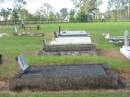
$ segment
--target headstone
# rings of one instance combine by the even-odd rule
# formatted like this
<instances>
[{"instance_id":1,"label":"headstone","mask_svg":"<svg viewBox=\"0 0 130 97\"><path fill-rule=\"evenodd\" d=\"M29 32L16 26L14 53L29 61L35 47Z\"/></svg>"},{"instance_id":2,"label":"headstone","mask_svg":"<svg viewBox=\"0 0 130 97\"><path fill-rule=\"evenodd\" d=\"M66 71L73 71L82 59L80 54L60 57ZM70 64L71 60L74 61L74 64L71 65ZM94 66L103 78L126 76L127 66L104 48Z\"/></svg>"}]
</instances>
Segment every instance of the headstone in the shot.
<instances>
[{"instance_id":1,"label":"headstone","mask_svg":"<svg viewBox=\"0 0 130 97\"><path fill-rule=\"evenodd\" d=\"M129 45L129 35L128 31L125 31L124 36L124 46L128 47Z\"/></svg>"},{"instance_id":2,"label":"headstone","mask_svg":"<svg viewBox=\"0 0 130 97\"><path fill-rule=\"evenodd\" d=\"M59 25L59 35L61 35L61 27Z\"/></svg>"},{"instance_id":3,"label":"headstone","mask_svg":"<svg viewBox=\"0 0 130 97\"><path fill-rule=\"evenodd\" d=\"M22 28L25 29L25 23L22 19L21 24Z\"/></svg>"},{"instance_id":4,"label":"headstone","mask_svg":"<svg viewBox=\"0 0 130 97\"><path fill-rule=\"evenodd\" d=\"M2 64L3 63L2 56L0 53L0 64Z\"/></svg>"},{"instance_id":5,"label":"headstone","mask_svg":"<svg viewBox=\"0 0 130 97\"><path fill-rule=\"evenodd\" d=\"M15 34L18 33L17 28L15 25L13 28Z\"/></svg>"},{"instance_id":6,"label":"headstone","mask_svg":"<svg viewBox=\"0 0 130 97\"><path fill-rule=\"evenodd\" d=\"M56 32L54 32L54 37L57 38L58 36Z\"/></svg>"},{"instance_id":7,"label":"headstone","mask_svg":"<svg viewBox=\"0 0 130 97\"><path fill-rule=\"evenodd\" d=\"M129 31L125 31L124 38L124 45L120 50L121 54L122 54L128 59L130 59L130 49L128 37L129 37L128 32Z\"/></svg>"},{"instance_id":8,"label":"headstone","mask_svg":"<svg viewBox=\"0 0 130 97\"><path fill-rule=\"evenodd\" d=\"M21 55L17 57L17 61L20 68L20 70L24 71L23 72L29 68L29 66L26 61L23 55Z\"/></svg>"},{"instance_id":9,"label":"headstone","mask_svg":"<svg viewBox=\"0 0 130 97\"><path fill-rule=\"evenodd\" d=\"M46 51L47 47L47 42L45 38L43 41L43 46L45 47L43 47Z\"/></svg>"}]
</instances>

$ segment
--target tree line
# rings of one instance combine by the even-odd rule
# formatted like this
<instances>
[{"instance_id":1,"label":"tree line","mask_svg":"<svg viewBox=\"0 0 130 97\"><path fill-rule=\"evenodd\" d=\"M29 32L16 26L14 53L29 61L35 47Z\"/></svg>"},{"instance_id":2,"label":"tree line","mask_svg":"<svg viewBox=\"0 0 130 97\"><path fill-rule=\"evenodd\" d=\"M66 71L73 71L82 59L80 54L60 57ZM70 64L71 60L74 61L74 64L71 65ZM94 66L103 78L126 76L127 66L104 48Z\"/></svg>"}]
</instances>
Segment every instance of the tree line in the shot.
<instances>
[{"instance_id":1,"label":"tree line","mask_svg":"<svg viewBox=\"0 0 130 97\"><path fill-rule=\"evenodd\" d=\"M99 9L99 6L103 4L103 0L71 0L75 6L75 9L72 9L70 10L66 8L62 8L59 12L55 12L53 7L48 3L43 3L43 5L34 13L33 14L31 13L26 9L24 7L26 4L26 0L8 0L13 2L13 8L5 8L7 9L2 8L0 12L0 15L4 17L5 17L5 21L8 19L6 18L10 16L10 19L14 21L24 20L41 21L39 20L46 21L53 21L62 20L66 22L86 22L101 21L103 16L104 18L102 19L109 21L113 21L130 20L130 0L108 0L108 3L107 10L105 13L101 13ZM0 0L0 4L2 2L8 1L6 0Z\"/></svg>"}]
</instances>

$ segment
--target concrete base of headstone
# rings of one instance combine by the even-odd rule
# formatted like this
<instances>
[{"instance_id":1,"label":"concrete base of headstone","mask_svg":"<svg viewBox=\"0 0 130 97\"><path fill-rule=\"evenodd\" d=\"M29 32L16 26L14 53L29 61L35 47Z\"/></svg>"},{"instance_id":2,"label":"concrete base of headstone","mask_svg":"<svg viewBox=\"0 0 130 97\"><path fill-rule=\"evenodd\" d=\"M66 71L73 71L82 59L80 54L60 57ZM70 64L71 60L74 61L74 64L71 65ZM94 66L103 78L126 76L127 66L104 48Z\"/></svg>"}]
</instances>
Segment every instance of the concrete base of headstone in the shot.
<instances>
[{"instance_id":1,"label":"concrete base of headstone","mask_svg":"<svg viewBox=\"0 0 130 97\"><path fill-rule=\"evenodd\" d=\"M126 58L130 59L130 47L123 46L120 50L120 53L124 55Z\"/></svg>"}]
</instances>

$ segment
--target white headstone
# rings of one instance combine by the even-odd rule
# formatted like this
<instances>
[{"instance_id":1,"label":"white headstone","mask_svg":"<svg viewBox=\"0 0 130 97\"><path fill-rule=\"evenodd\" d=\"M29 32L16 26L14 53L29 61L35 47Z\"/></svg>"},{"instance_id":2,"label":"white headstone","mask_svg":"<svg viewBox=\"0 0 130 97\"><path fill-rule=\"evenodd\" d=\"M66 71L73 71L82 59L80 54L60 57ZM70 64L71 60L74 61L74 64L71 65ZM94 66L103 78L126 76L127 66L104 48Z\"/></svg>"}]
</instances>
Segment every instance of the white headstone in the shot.
<instances>
[{"instance_id":1,"label":"white headstone","mask_svg":"<svg viewBox=\"0 0 130 97\"><path fill-rule=\"evenodd\" d=\"M28 67L29 69L29 66L26 61L23 55L21 55L17 57L17 61L19 66L22 71L25 71Z\"/></svg>"},{"instance_id":2,"label":"white headstone","mask_svg":"<svg viewBox=\"0 0 130 97\"><path fill-rule=\"evenodd\" d=\"M14 26L14 32L17 33L18 31L17 32L17 28L18 27Z\"/></svg>"},{"instance_id":3,"label":"white headstone","mask_svg":"<svg viewBox=\"0 0 130 97\"><path fill-rule=\"evenodd\" d=\"M112 36L108 33L106 33L105 38L106 39L110 39L111 37Z\"/></svg>"},{"instance_id":4,"label":"white headstone","mask_svg":"<svg viewBox=\"0 0 130 97\"><path fill-rule=\"evenodd\" d=\"M124 36L124 45L120 50L121 54L123 54L126 58L130 59L130 49L128 37L129 37L128 32L129 31L125 31Z\"/></svg>"},{"instance_id":5,"label":"white headstone","mask_svg":"<svg viewBox=\"0 0 130 97\"><path fill-rule=\"evenodd\" d=\"M124 34L124 46L128 47L129 45L129 35L128 31L125 31Z\"/></svg>"}]
</instances>

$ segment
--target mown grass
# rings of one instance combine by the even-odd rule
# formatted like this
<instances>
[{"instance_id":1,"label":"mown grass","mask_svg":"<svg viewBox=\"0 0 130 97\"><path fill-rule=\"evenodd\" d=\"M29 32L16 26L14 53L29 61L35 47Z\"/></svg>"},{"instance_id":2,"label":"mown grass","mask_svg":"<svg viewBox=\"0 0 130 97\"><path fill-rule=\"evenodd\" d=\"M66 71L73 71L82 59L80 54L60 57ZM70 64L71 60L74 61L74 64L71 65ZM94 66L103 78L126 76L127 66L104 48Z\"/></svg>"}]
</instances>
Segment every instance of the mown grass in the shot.
<instances>
[{"instance_id":1,"label":"mown grass","mask_svg":"<svg viewBox=\"0 0 130 97\"><path fill-rule=\"evenodd\" d=\"M128 92L111 92L107 93L101 92L89 92L91 93L87 92L58 92L60 93L56 92L58 93L52 92L48 93L50 92L44 93L46 92L42 93L38 92L37 94L37 92L33 93L26 93L28 92L22 93L17 93L9 92L11 93L6 93L2 92L4 93L0 93L0 97L129 97L130 95L130 93Z\"/></svg>"},{"instance_id":2,"label":"mown grass","mask_svg":"<svg viewBox=\"0 0 130 97\"><path fill-rule=\"evenodd\" d=\"M66 64L78 64L83 63L81 64L90 63L105 63L109 64L112 68L130 68L130 66L129 61L128 61L124 59L118 59L109 57L97 56L48 56L37 56L37 52L42 49L42 43L43 37L22 37L14 36L12 35L13 31L12 27L10 26L0 26L0 33L3 32L9 33L7 37L0 38L0 52L3 56L4 60L4 64L0 67L0 80L7 80L14 74L16 69L16 64L15 59L19 54L23 54L28 57L26 58L29 64L34 65L48 65L61 64L59 65ZM98 49L110 50L110 51L114 50L118 50L119 52L119 47L116 47L108 43L107 42L102 36L102 32L111 32L112 35L123 35L124 30L126 30L130 31L130 23L128 22L116 22L118 23L112 22L107 22L103 23L75 23L49 24L45 24L41 25L41 30L38 32L42 32L46 34L47 39L51 39L52 37L52 33L50 32L57 31L59 26L63 27L62 28L62 29L73 30L86 30L86 31L91 33L94 41L95 42ZM25 92L23 93L3 92L0 92L0 97L128 97L130 96L130 92L117 92L119 93L113 92L107 92L109 93L103 92L93 92L95 93L89 92L71 92L47 93L36 93L38 92L32 93Z\"/></svg>"},{"instance_id":3,"label":"mown grass","mask_svg":"<svg viewBox=\"0 0 130 97\"><path fill-rule=\"evenodd\" d=\"M130 67L129 62L129 61L122 59L117 59L108 57L94 56L89 57L89 56L46 56L37 56L38 51L42 49L42 43L43 37L22 37L14 36L12 35L13 31L13 30L12 26L0 26L0 32L4 32L8 33L7 37L0 38L0 52L3 56L5 61L4 65L0 67L0 79L7 79L12 75L14 74L16 68L16 64L15 59L19 54L23 54L28 57L27 58L28 62L33 65L46 65L51 64L49 65L58 64L66 64L91 63L95 62L102 63L102 62L107 63L114 68L126 68ZM114 45L108 43L102 36L102 32L109 32L113 35L123 35L124 30L126 30L130 31L130 23L128 22L106 22L102 23L72 23L52 24L45 24L41 25L41 28L39 32L44 32L48 40L52 38L52 32L57 31L59 26L61 26L62 29L71 30L84 30L91 33L94 42L95 42L98 49L111 50L118 50L119 52L119 47L115 47Z\"/></svg>"},{"instance_id":4,"label":"mown grass","mask_svg":"<svg viewBox=\"0 0 130 97\"><path fill-rule=\"evenodd\" d=\"M113 68L119 68L117 67L121 68L123 67L125 68L130 67L129 62L125 61L127 60L122 59L118 60L111 58L105 57L91 56L87 57L89 56L61 56L63 57L55 56L48 56L44 57L44 56L39 57L35 56L36 57L32 56L28 56L28 57L27 59L30 64L35 65L47 65L60 64L58 65L67 64L83 64L87 63L85 64L90 63L104 63L108 64Z\"/></svg>"}]
</instances>

